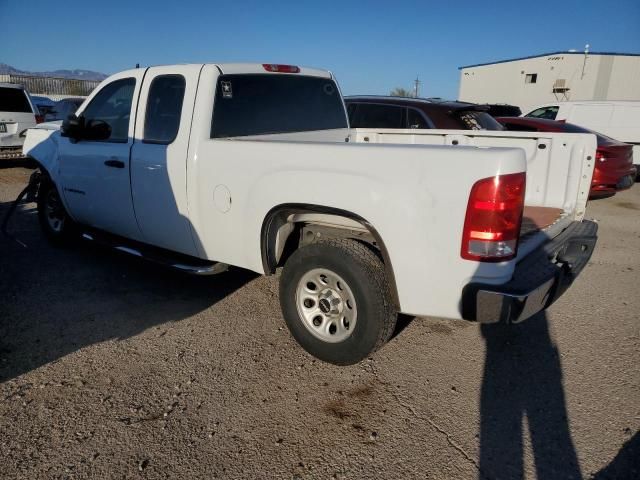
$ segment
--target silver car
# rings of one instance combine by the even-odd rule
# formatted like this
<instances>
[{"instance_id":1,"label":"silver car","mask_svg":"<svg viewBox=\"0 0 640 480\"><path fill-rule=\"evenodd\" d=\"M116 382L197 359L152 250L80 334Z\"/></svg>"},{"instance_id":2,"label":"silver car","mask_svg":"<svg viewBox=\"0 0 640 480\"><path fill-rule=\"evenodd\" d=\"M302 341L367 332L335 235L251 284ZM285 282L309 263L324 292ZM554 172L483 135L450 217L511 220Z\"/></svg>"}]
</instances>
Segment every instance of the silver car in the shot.
<instances>
[{"instance_id":1,"label":"silver car","mask_svg":"<svg viewBox=\"0 0 640 480\"><path fill-rule=\"evenodd\" d=\"M6 83L0 83L0 159L15 158L22 157L22 147L24 140L24 134L27 129L35 127L41 119L39 111L32 101L28 93L22 85Z\"/></svg>"}]
</instances>

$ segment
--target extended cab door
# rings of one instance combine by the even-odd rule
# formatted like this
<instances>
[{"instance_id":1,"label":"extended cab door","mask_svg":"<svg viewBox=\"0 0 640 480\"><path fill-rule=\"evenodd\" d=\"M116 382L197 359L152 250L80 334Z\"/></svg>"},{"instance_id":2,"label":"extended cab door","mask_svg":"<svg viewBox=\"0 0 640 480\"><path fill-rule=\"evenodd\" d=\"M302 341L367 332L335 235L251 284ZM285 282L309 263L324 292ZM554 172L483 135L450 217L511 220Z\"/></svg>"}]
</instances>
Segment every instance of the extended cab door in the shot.
<instances>
[{"instance_id":1,"label":"extended cab door","mask_svg":"<svg viewBox=\"0 0 640 480\"><path fill-rule=\"evenodd\" d=\"M147 243L193 256L197 254L187 209L186 174L190 131L198 80L202 66L198 65L150 67L145 77L141 94L134 142L132 150L131 176L132 192L137 219Z\"/></svg>"},{"instance_id":2,"label":"extended cab door","mask_svg":"<svg viewBox=\"0 0 640 480\"><path fill-rule=\"evenodd\" d=\"M124 72L114 77L97 91L83 110L77 114L84 116L86 123L101 121L107 123L111 130L110 137L104 141L82 140L75 141L67 137L59 137L60 188L72 217L82 223L116 234L138 240L143 240L135 218L131 193L129 166L138 96L145 69Z\"/></svg>"}]
</instances>

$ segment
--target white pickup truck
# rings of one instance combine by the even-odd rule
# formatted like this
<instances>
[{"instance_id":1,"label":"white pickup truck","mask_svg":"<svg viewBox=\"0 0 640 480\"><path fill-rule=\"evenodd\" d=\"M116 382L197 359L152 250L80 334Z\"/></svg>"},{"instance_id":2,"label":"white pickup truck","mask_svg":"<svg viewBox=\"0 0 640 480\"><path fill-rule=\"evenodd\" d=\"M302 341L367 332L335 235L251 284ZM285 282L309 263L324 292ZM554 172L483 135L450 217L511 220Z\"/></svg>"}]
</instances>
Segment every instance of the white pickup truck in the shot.
<instances>
[{"instance_id":1,"label":"white pickup truck","mask_svg":"<svg viewBox=\"0 0 640 480\"><path fill-rule=\"evenodd\" d=\"M283 316L294 337L312 355L335 364L359 362L390 338L399 312L485 322L518 323L550 305L563 292L588 261L596 241L596 224L583 220L596 149L596 137L588 134L349 129L344 103L331 72L288 65L254 64L206 64L142 68L119 73L105 80L61 128L46 125L28 131L24 152L38 163L42 172L38 195L39 220L48 239L59 244L76 235L195 274L222 273L228 264L271 275L281 266L280 299Z\"/></svg>"}]
</instances>

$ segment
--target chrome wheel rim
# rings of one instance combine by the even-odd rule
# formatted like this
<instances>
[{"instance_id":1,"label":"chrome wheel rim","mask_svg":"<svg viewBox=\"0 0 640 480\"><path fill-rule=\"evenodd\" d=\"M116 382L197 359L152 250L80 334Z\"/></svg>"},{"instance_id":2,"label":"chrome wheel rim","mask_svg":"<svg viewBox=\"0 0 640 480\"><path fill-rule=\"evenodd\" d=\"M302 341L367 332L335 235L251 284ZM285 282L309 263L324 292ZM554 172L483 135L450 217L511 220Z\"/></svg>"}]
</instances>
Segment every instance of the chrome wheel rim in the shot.
<instances>
[{"instance_id":1,"label":"chrome wheel rim","mask_svg":"<svg viewBox=\"0 0 640 480\"><path fill-rule=\"evenodd\" d=\"M65 221L64 210L61 201L56 191L52 189L47 194L45 201L45 209L47 221L50 227L54 232L59 233L61 232L64 226L64 219Z\"/></svg>"},{"instance_id":2,"label":"chrome wheel rim","mask_svg":"<svg viewBox=\"0 0 640 480\"><path fill-rule=\"evenodd\" d=\"M307 329L317 338L325 342L334 343L343 341L350 337L354 331L357 319L357 307L353 293L350 287L344 279L333 271L324 268L312 269L303 275L298 283L296 291L296 304L299 316Z\"/></svg>"}]
</instances>

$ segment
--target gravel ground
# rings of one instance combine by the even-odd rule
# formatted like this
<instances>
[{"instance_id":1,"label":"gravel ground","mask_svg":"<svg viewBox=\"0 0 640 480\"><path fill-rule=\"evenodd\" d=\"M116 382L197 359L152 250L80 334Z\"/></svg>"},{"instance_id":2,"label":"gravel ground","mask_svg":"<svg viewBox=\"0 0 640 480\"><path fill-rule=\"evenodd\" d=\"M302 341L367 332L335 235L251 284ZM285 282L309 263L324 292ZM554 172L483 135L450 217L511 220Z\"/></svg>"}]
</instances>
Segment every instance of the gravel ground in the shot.
<instances>
[{"instance_id":1,"label":"gravel ground","mask_svg":"<svg viewBox=\"0 0 640 480\"><path fill-rule=\"evenodd\" d=\"M405 319L403 330L371 359L352 367L336 367L316 361L294 344L279 313L276 277L261 277L236 269L215 277L193 278L85 244L62 250L49 246L40 234L33 204L21 207L10 228L29 248L0 237L0 475L6 478L431 478L435 479L500 478L639 478L640 446L640 185L629 191L589 204L588 217L600 221L600 240L591 262L573 286L548 312L508 331L482 328L476 324L432 318ZM28 180L29 170L16 162L0 167L0 214Z\"/></svg>"}]
</instances>

